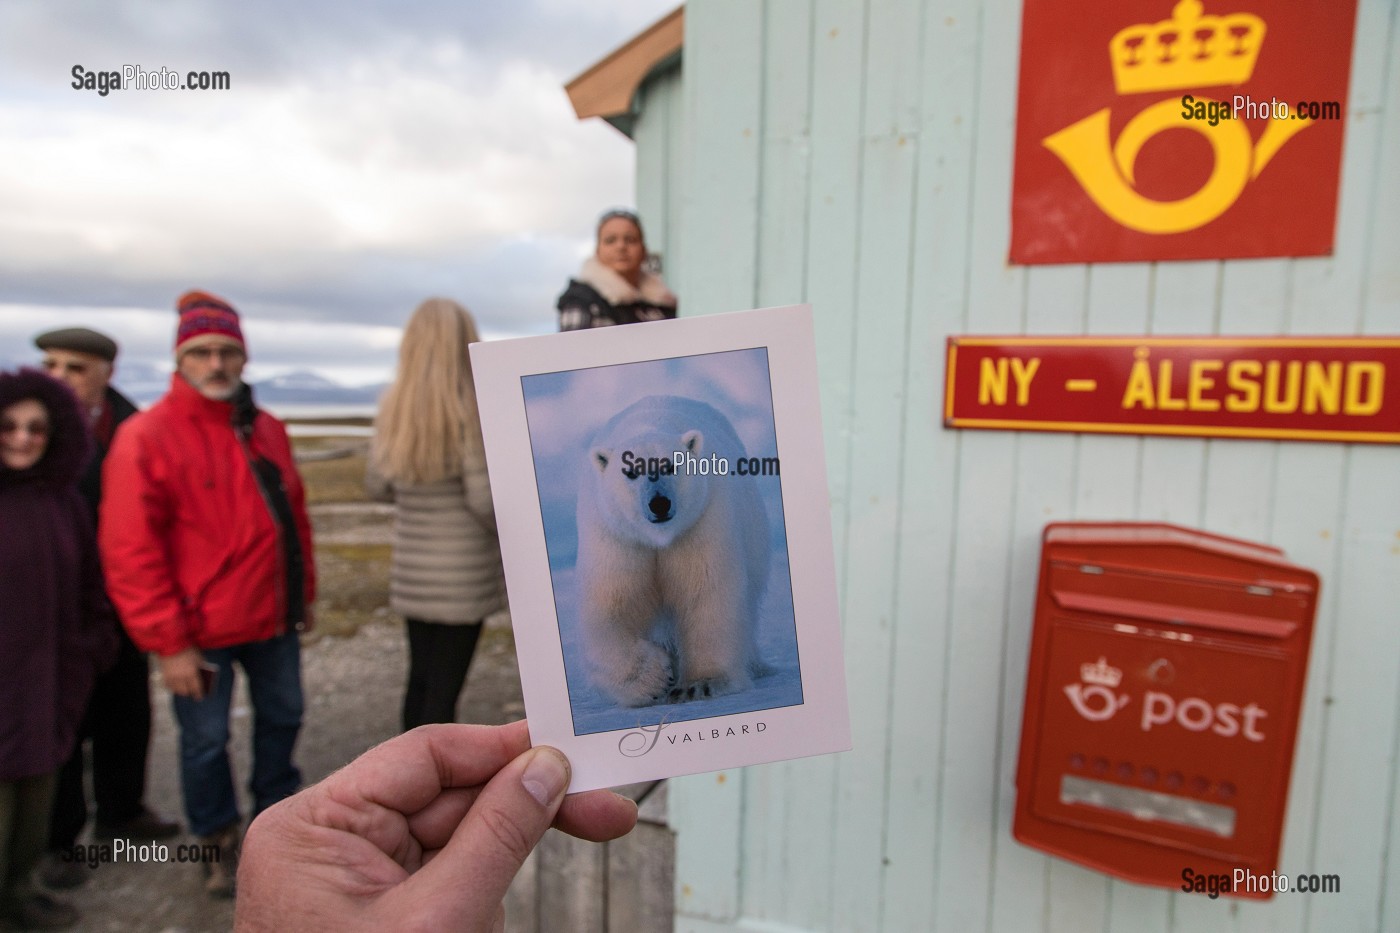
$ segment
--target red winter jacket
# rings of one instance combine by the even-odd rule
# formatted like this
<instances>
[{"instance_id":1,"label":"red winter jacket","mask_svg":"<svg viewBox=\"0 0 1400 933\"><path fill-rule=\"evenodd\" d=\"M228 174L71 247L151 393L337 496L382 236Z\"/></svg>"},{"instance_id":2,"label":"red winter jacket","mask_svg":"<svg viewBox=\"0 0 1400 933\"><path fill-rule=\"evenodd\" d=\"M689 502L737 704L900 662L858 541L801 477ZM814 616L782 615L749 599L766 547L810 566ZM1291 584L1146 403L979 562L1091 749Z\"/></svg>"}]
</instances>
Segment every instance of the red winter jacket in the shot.
<instances>
[{"instance_id":1,"label":"red winter jacket","mask_svg":"<svg viewBox=\"0 0 1400 933\"><path fill-rule=\"evenodd\" d=\"M205 399L177 373L172 376L170 392L152 407L128 419L117 432L104 466L99 543L109 593L133 641L143 650L169 656L190 647L215 648L268 639L286 631L285 563L275 517L255 478L250 458L263 455L280 469L301 542L305 571L304 600L309 606L315 595L314 562L303 488L283 425L266 412L258 412L247 446L233 429L233 404Z\"/></svg>"}]
</instances>

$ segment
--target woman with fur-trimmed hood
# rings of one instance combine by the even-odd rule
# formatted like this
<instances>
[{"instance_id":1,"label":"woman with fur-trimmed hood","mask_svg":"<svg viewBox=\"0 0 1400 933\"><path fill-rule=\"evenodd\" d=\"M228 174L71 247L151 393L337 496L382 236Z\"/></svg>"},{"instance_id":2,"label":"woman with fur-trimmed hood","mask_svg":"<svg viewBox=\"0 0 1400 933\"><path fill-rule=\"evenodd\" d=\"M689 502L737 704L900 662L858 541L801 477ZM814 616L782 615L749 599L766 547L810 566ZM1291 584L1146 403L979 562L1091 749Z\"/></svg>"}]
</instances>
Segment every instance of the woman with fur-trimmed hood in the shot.
<instances>
[{"instance_id":1,"label":"woman with fur-trimmed hood","mask_svg":"<svg viewBox=\"0 0 1400 933\"><path fill-rule=\"evenodd\" d=\"M557 302L561 331L676 318L678 300L661 278L646 268L647 252L640 221L635 213L624 210L611 210L602 215L598 224L595 254L586 261L578 277L572 280Z\"/></svg>"},{"instance_id":2,"label":"woman with fur-trimmed hood","mask_svg":"<svg viewBox=\"0 0 1400 933\"><path fill-rule=\"evenodd\" d=\"M34 369L0 373L0 611L0 804L0 848L8 857L8 872L0 875L0 917L28 926L49 928L77 922L76 910L31 887L27 875L47 843L50 804L57 771L71 753L95 675L113 659L116 650L115 625L103 588L90 510L77 489L92 445L77 399L66 385Z\"/></svg>"}]
</instances>

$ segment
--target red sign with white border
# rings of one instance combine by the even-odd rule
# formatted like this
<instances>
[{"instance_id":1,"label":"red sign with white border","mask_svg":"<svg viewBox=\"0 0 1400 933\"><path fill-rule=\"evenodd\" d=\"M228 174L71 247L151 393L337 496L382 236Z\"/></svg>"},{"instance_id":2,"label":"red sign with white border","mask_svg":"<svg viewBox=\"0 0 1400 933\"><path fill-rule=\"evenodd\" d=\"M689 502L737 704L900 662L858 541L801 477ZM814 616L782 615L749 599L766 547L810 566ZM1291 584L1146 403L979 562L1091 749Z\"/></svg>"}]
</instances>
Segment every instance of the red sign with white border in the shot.
<instances>
[{"instance_id":1,"label":"red sign with white border","mask_svg":"<svg viewBox=\"0 0 1400 933\"><path fill-rule=\"evenodd\" d=\"M1400 443L1400 337L1031 337L949 336L947 346L944 424L956 428L1191 436L1341 442Z\"/></svg>"}]
</instances>

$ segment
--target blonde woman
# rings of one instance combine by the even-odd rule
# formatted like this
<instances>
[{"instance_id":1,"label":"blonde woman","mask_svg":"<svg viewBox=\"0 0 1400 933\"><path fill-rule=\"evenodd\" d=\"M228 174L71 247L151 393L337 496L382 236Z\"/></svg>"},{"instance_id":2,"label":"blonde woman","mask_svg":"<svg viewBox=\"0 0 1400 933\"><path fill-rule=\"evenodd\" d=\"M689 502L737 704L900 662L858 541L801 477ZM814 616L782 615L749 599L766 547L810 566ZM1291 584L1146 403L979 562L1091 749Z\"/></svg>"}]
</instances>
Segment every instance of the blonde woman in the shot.
<instances>
[{"instance_id":1,"label":"blonde woman","mask_svg":"<svg viewBox=\"0 0 1400 933\"><path fill-rule=\"evenodd\" d=\"M396 378L381 398L365 483L371 497L396 503L390 601L392 610L406 617L410 662L402 715L404 731L426 723L451 722L484 619L505 606L503 574L467 345L480 339L467 310L448 299L433 298L421 303L410 319L403 335Z\"/></svg>"}]
</instances>

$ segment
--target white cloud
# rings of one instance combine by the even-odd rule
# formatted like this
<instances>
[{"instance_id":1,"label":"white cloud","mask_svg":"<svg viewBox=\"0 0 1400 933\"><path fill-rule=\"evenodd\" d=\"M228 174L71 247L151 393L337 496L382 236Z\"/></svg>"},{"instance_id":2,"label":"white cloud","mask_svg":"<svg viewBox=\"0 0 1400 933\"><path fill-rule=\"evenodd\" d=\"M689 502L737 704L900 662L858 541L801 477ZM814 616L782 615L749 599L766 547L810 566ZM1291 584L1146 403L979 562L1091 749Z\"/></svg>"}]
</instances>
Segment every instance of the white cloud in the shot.
<instances>
[{"instance_id":1,"label":"white cloud","mask_svg":"<svg viewBox=\"0 0 1400 933\"><path fill-rule=\"evenodd\" d=\"M167 355L174 297L189 287L207 288L231 299L243 312L258 363L278 366L300 346L322 370L365 371L393 349L384 345L422 297L447 293L472 307L487 334L536 333L554 329L553 300L587 247L598 210L632 199L632 144L600 121L577 122L560 84L674 7L658 0L628 0L603 7L581 0L536 0L519 4L383 4L313 16L304 7L253 2L240 8L200 2L171 9L144 3L13 3L0 10L8 54L0 66L0 148L7 156L0 182L0 337L9 342L83 314L113 332L134 355L156 361ZM74 65L228 69L234 86L228 92L124 91L102 96L68 87ZM341 338L323 341L317 322L335 321Z\"/></svg>"},{"instance_id":2,"label":"white cloud","mask_svg":"<svg viewBox=\"0 0 1400 933\"><path fill-rule=\"evenodd\" d=\"M253 268L270 283L331 272L334 257L364 251L443 258L523 233L576 237L588 229L601 200L626 200L633 162L630 144L605 126L578 124L552 76L525 63L510 64L487 86L462 87L385 62L345 84L248 92L215 102L174 91L170 111L154 115L86 110L45 115L31 107L0 104L0 125L29 126L25 139L11 141L9 165L0 183L0 265L10 275L53 274L80 264L129 281L216 276L231 268ZM99 151L82 141L102 140Z\"/></svg>"}]
</instances>

